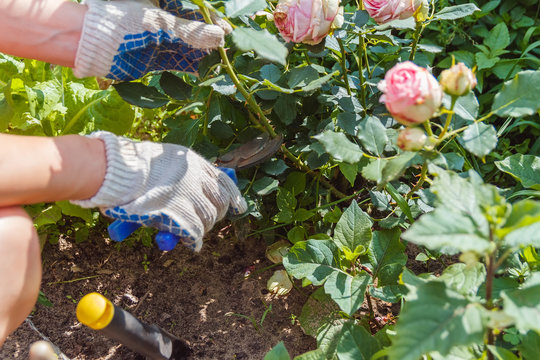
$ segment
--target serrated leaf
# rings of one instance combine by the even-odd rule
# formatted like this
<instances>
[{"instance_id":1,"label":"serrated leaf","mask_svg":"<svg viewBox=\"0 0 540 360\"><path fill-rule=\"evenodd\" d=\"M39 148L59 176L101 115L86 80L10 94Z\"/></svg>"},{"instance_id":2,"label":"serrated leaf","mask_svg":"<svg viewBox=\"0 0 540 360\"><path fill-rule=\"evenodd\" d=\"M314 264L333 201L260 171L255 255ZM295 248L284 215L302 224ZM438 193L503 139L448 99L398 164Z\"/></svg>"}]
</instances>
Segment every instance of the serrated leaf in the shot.
<instances>
[{"instance_id":1,"label":"serrated leaf","mask_svg":"<svg viewBox=\"0 0 540 360\"><path fill-rule=\"evenodd\" d=\"M459 142L471 153L481 158L487 155L496 147L498 139L497 138L497 133L493 125L488 125L481 123L473 123L467 127L459 139Z\"/></svg>"},{"instance_id":2,"label":"serrated leaf","mask_svg":"<svg viewBox=\"0 0 540 360\"><path fill-rule=\"evenodd\" d=\"M63 214L65 215L78 217L82 219L87 223L93 223L93 217L92 210L87 208L83 208L77 205L72 204L68 201L59 201L55 203L60 207Z\"/></svg>"},{"instance_id":3,"label":"serrated leaf","mask_svg":"<svg viewBox=\"0 0 540 360\"><path fill-rule=\"evenodd\" d=\"M358 145L351 142L344 133L329 131L325 132L315 136L315 139L321 142L328 153L337 160L353 164L359 162L363 155L363 153Z\"/></svg>"},{"instance_id":4,"label":"serrated leaf","mask_svg":"<svg viewBox=\"0 0 540 360\"><path fill-rule=\"evenodd\" d=\"M160 79L160 85L164 92L169 96L174 99L179 100L185 100L190 98L192 93L192 87L186 83L183 79L169 72L162 72Z\"/></svg>"},{"instance_id":5,"label":"serrated leaf","mask_svg":"<svg viewBox=\"0 0 540 360\"><path fill-rule=\"evenodd\" d=\"M415 360L432 351L437 351L443 356L448 354L453 347L479 343L483 342L484 329L483 308L477 304L472 304L461 295L445 286L444 282L432 281L409 287L409 292L406 296L407 301L400 314L398 322L395 328L396 332L392 345L389 349L388 355L391 360Z\"/></svg>"},{"instance_id":6,"label":"serrated leaf","mask_svg":"<svg viewBox=\"0 0 540 360\"><path fill-rule=\"evenodd\" d=\"M522 288L511 291L505 291L501 293L501 297L504 303L504 312L513 318L517 328L521 331L525 332L529 330L540 332L540 273L535 273L525 283Z\"/></svg>"},{"instance_id":7,"label":"serrated leaf","mask_svg":"<svg viewBox=\"0 0 540 360\"><path fill-rule=\"evenodd\" d=\"M350 260L368 250L372 237L372 233L371 229L372 223L371 218L364 212L360 208L354 199L350 206L345 211L336 226L334 234L334 241L346 255L347 257L351 256Z\"/></svg>"},{"instance_id":8,"label":"serrated leaf","mask_svg":"<svg viewBox=\"0 0 540 360\"><path fill-rule=\"evenodd\" d=\"M540 157L532 155L516 154L508 157L501 161L496 161L495 164L500 170L509 174L522 183L524 187L540 190Z\"/></svg>"},{"instance_id":9,"label":"serrated leaf","mask_svg":"<svg viewBox=\"0 0 540 360\"><path fill-rule=\"evenodd\" d=\"M337 246L333 241L327 240L309 240L296 243L290 250L283 260L283 264L289 274L294 277L300 279L306 278L315 285L321 285L335 271L341 272L338 254L339 250Z\"/></svg>"},{"instance_id":10,"label":"serrated leaf","mask_svg":"<svg viewBox=\"0 0 540 360\"><path fill-rule=\"evenodd\" d=\"M503 87L499 93L495 96L492 109L497 115L502 116L520 117L533 114L540 110L540 103L538 100L538 95L540 92L540 70L527 70L519 73L511 80L504 83Z\"/></svg>"},{"instance_id":11,"label":"serrated leaf","mask_svg":"<svg viewBox=\"0 0 540 360\"><path fill-rule=\"evenodd\" d=\"M273 35L266 30L259 31L252 29L237 27L232 33L232 37L233 41L240 50L245 51L253 50L260 56L270 61L276 62L285 65L288 52L286 47Z\"/></svg>"},{"instance_id":12,"label":"serrated leaf","mask_svg":"<svg viewBox=\"0 0 540 360\"><path fill-rule=\"evenodd\" d=\"M232 18L244 15L248 16L252 15L258 11L265 9L267 5L265 0L230 0L225 3L225 12L228 17Z\"/></svg>"},{"instance_id":13,"label":"serrated leaf","mask_svg":"<svg viewBox=\"0 0 540 360\"><path fill-rule=\"evenodd\" d=\"M387 161L382 171L381 178L379 183L382 187L387 183L394 180L403 174L404 171L411 166L416 165L423 163L421 156L414 152L403 152L396 157L392 159Z\"/></svg>"},{"instance_id":14,"label":"serrated leaf","mask_svg":"<svg viewBox=\"0 0 540 360\"><path fill-rule=\"evenodd\" d=\"M510 43L510 37L507 26L504 22L499 22L490 32L487 38L485 39L484 44L488 46L492 52L499 50L505 49Z\"/></svg>"},{"instance_id":15,"label":"serrated leaf","mask_svg":"<svg viewBox=\"0 0 540 360\"><path fill-rule=\"evenodd\" d=\"M486 269L482 263L477 263L469 265L461 263L457 263L451 265L444 270L443 274L441 274L440 279L444 281L448 287L456 291L465 296L475 296L480 286L484 283L486 276Z\"/></svg>"},{"instance_id":16,"label":"serrated leaf","mask_svg":"<svg viewBox=\"0 0 540 360\"><path fill-rule=\"evenodd\" d=\"M254 182L252 188L255 193L262 196L267 195L273 192L278 190L279 180L268 177L264 177Z\"/></svg>"},{"instance_id":17,"label":"serrated leaf","mask_svg":"<svg viewBox=\"0 0 540 360\"><path fill-rule=\"evenodd\" d=\"M139 82L124 82L113 85L120 96L127 102L133 105L144 108L149 108L151 109L161 107L165 105L169 102L169 98L165 95L159 92L157 88L151 86L147 86Z\"/></svg>"},{"instance_id":18,"label":"serrated leaf","mask_svg":"<svg viewBox=\"0 0 540 360\"><path fill-rule=\"evenodd\" d=\"M405 251L405 246L400 241L401 231L397 228L386 230L375 231L373 234L373 238L369 246L368 255L369 265L367 264L371 271L374 278L378 278L383 267L393 264L397 264L402 266L406 264L407 258Z\"/></svg>"},{"instance_id":19,"label":"serrated leaf","mask_svg":"<svg viewBox=\"0 0 540 360\"><path fill-rule=\"evenodd\" d=\"M325 291L338 305L342 311L351 316L360 308L364 300L364 295L368 286L371 282L371 277L366 274L361 274L354 276L354 277L344 272L334 271L328 278L324 284Z\"/></svg>"},{"instance_id":20,"label":"serrated leaf","mask_svg":"<svg viewBox=\"0 0 540 360\"><path fill-rule=\"evenodd\" d=\"M361 142L365 149L374 154L381 157L385 146L388 141L388 138L386 133L386 129L379 119L369 116L358 125L358 138Z\"/></svg>"},{"instance_id":21,"label":"serrated leaf","mask_svg":"<svg viewBox=\"0 0 540 360\"><path fill-rule=\"evenodd\" d=\"M540 333L535 332L530 330L523 338L521 343L518 348L522 355L524 359L534 359L540 352Z\"/></svg>"},{"instance_id":22,"label":"serrated leaf","mask_svg":"<svg viewBox=\"0 0 540 360\"><path fill-rule=\"evenodd\" d=\"M453 6L449 6L445 7L440 11L434 15L433 20L454 20L462 18L470 15L477 11L481 11L475 4L469 3L471 4L465 4Z\"/></svg>"},{"instance_id":23,"label":"serrated leaf","mask_svg":"<svg viewBox=\"0 0 540 360\"><path fill-rule=\"evenodd\" d=\"M36 226L38 228L44 225L51 224L56 224L62 217L61 208L55 204L50 206L45 209L34 219L34 223Z\"/></svg>"},{"instance_id":24,"label":"serrated leaf","mask_svg":"<svg viewBox=\"0 0 540 360\"><path fill-rule=\"evenodd\" d=\"M305 86L302 87L302 91L307 92L313 91L320 88L325 84L328 84L338 73L339 75L339 71L335 71L335 72L325 75L317 79L312 81Z\"/></svg>"},{"instance_id":25,"label":"serrated leaf","mask_svg":"<svg viewBox=\"0 0 540 360\"><path fill-rule=\"evenodd\" d=\"M489 238L489 232L487 228L479 228L475 221L471 216L448 207L440 207L431 212L423 215L402 235L403 239L426 247L431 250L436 250L448 254L454 254L460 251L472 251L482 254L489 249L490 245Z\"/></svg>"}]
</instances>

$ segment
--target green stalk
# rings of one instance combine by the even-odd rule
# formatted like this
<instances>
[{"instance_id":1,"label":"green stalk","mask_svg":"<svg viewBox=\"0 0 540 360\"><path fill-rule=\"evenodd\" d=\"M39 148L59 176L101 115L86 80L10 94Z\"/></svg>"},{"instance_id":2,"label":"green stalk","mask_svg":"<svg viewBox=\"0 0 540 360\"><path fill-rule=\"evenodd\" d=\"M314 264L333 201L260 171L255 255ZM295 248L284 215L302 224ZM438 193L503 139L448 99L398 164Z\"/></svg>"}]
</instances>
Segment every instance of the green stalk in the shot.
<instances>
[{"instance_id":1,"label":"green stalk","mask_svg":"<svg viewBox=\"0 0 540 360\"><path fill-rule=\"evenodd\" d=\"M409 59L410 61L414 60L417 48L424 26L422 22L416 22L416 27L415 32L413 36L413 40L411 52Z\"/></svg>"},{"instance_id":2,"label":"green stalk","mask_svg":"<svg viewBox=\"0 0 540 360\"><path fill-rule=\"evenodd\" d=\"M362 105L364 109L364 115L367 115L366 102L366 98L364 80L363 72L364 64L363 57L366 52L364 39L363 34L359 34L359 57L358 55L359 61L359 68L360 90L360 97Z\"/></svg>"},{"instance_id":3,"label":"green stalk","mask_svg":"<svg viewBox=\"0 0 540 360\"><path fill-rule=\"evenodd\" d=\"M341 64L344 81L347 91L348 95L351 96L352 94L347 74L346 59L346 54L342 39L338 38L337 40L339 44L341 52L341 57L340 62Z\"/></svg>"},{"instance_id":4,"label":"green stalk","mask_svg":"<svg viewBox=\"0 0 540 360\"><path fill-rule=\"evenodd\" d=\"M456 103L458 98L457 96L452 96L450 112L447 117L446 120L444 127L440 135L439 136L439 141L442 141L447 132L452 120L454 113L453 109L454 109Z\"/></svg>"},{"instance_id":5,"label":"green stalk","mask_svg":"<svg viewBox=\"0 0 540 360\"><path fill-rule=\"evenodd\" d=\"M416 185L412 188L407 197L407 198L411 198L414 193L419 190L424 183L426 179L427 176L428 166L427 162L424 162L422 166L421 173L420 177Z\"/></svg>"}]
</instances>

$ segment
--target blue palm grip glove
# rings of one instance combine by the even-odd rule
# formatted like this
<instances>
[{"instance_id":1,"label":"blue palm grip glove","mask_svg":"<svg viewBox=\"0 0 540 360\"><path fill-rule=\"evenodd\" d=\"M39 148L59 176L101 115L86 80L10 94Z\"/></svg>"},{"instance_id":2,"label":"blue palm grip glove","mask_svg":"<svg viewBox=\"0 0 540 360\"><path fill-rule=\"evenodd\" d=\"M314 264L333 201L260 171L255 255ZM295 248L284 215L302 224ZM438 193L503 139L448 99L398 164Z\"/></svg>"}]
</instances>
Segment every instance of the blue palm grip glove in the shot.
<instances>
[{"instance_id":1,"label":"blue palm grip glove","mask_svg":"<svg viewBox=\"0 0 540 360\"><path fill-rule=\"evenodd\" d=\"M71 202L84 207L99 207L104 215L123 221L111 227L111 237L115 240L121 240L139 226L148 226L173 235L160 235L155 239L162 250L171 250L178 241L197 252L202 248L204 234L228 213L239 214L246 211L247 205L232 178L190 149L177 145L135 141L105 132L96 132L87 137L103 140L105 145L107 161L107 169L103 183L97 193L90 199Z\"/></svg>"},{"instance_id":2,"label":"blue palm grip glove","mask_svg":"<svg viewBox=\"0 0 540 360\"><path fill-rule=\"evenodd\" d=\"M134 1L116 1L86 0L88 9L85 16L83 28L75 61L74 72L77 77L96 76L104 76L117 80L130 80L138 78L151 71L174 70L197 74L199 61L211 50L224 45L224 35L230 31L230 27L225 21L217 22L219 25L209 25L200 21L200 14L191 10L184 10L180 2L162 2L165 7L181 17L176 16L155 6L149 1L144 0Z\"/></svg>"},{"instance_id":3,"label":"blue palm grip glove","mask_svg":"<svg viewBox=\"0 0 540 360\"><path fill-rule=\"evenodd\" d=\"M141 223L125 221L123 220L117 220L108 226L109 237L116 242L120 242L128 237L142 225ZM180 237L172 233L165 231L161 231L156 235L155 239L159 249L163 251L169 251L173 249L180 240ZM238 181L234 169L220 167L219 169L225 172L237 185Z\"/></svg>"}]
</instances>

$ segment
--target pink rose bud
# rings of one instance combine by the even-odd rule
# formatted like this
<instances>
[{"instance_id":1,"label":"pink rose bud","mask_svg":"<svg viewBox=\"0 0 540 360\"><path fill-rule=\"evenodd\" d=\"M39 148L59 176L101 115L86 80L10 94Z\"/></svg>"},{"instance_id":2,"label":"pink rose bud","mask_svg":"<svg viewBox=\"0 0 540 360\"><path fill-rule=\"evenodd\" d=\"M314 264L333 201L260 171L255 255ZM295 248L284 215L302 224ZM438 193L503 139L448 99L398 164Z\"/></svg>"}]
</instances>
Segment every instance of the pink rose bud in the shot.
<instances>
[{"instance_id":1,"label":"pink rose bud","mask_svg":"<svg viewBox=\"0 0 540 360\"><path fill-rule=\"evenodd\" d=\"M368 13L377 23L381 24L398 19L406 19L412 17L417 10L422 4L424 0L363 0L364 8Z\"/></svg>"},{"instance_id":2,"label":"pink rose bud","mask_svg":"<svg viewBox=\"0 0 540 360\"><path fill-rule=\"evenodd\" d=\"M454 65L449 69L442 71L440 78L440 83L443 89L447 94L457 96L462 96L468 93L476 86L477 82L476 78L474 74L464 63L459 63Z\"/></svg>"},{"instance_id":3,"label":"pink rose bud","mask_svg":"<svg viewBox=\"0 0 540 360\"><path fill-rule=\"evenodd\" d=\"M289 42L302 43L313 45L320 43L324 37L328 35L333 29L338 28L344 23L343 12L343 7L339 6L341 0L280 0L277 5L274 12L274 20L276 25L284 39Z\"/></svg>"},{"instance_id":4,"label":"pink rose bud","mask_svg":"<svg viewBox=\"0 0 540 360\"><path fill-rule=\"evenodd\" d=\"M377 86L383 93L379 101L385 103L386 107L396 121L408 126L422 123L430 119L441 106L443 93L441 87L437 81L427 69L420 67L409 61L407 61L396 65L387 72L384 79Z\"/></svg>"},{"instance_id":5,"label":"pink rose bud","mask_svg":"<svg viewBox=\"0 0 540 360\"><path fill-rule=\"evenodd\" d=\"M417 151L421 150L427 141L427 137L423 130L419 128L406 128L401 130L398 136L397 141L397 146L401 149L405 151Z\"/></svg>"}]
</instances>

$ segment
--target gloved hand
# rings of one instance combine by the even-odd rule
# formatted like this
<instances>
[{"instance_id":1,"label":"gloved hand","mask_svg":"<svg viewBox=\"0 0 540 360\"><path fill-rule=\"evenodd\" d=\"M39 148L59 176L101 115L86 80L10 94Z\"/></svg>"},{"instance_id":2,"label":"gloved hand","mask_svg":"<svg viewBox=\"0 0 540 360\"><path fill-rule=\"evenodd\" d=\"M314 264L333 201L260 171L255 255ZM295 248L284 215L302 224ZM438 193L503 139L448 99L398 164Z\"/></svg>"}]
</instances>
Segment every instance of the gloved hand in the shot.
<instances>
[{"instance_id":1,"label":"gloved hand","mask_svg":"<svg viewBox=\"0 0 540 360\"><path fill-rule=\"evenodd\" d=\"M225 21L216 22L219 25L209 25L199 21L193 21L188 19L200 19L200 14L190 10L184 10L178 0L173 2L162 0L163 6L186 19L178 17L153 5L150 1L144 0L135 1L131 0L106 1L100 0L86 0L88 10L85 16L83 29L75 61L74 72L77 77L102 76L117 80L131 80L141 77L148 72L156 70L174 70L193 73L197 73L199 61L211 50L224 45L224 35L232 30Z\"/></svg>"},{"instance_id":2,"label":"gloved hand","mask_svg":"<svg viewBox=\"0 0 540 360\"><path fill-rule=\"evenodd\" d=\"M228 211L234 214L240 214L248 209L245 201L231 178L192 150L178 145L147 142L137 142L105 132L94 132L88 137L101 139L105 145L107 161L107 168L104 182L96 194L88 200L71 201L83 207L99 207L104 214L113 218L137 223L171 233L178 236L183 244L196 251L201 250L203 235L211 229L215 223L224 217Z\"/></svg>"}]
</instances>

